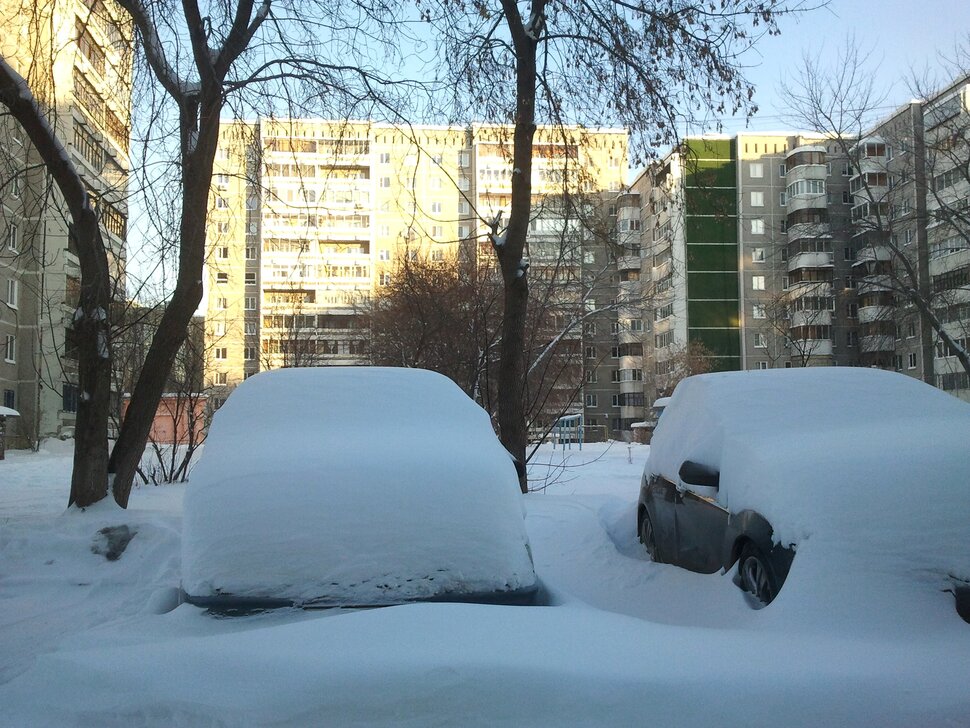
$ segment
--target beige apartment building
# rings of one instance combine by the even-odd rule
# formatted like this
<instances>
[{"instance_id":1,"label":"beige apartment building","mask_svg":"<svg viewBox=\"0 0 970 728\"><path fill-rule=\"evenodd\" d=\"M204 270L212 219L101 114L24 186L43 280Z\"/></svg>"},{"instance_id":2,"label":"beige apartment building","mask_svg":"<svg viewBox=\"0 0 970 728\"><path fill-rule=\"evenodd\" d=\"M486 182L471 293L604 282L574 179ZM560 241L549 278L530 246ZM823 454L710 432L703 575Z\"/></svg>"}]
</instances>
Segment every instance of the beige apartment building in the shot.
<instances>
[{"instance_id":1,"label":"beige apartment building","mask_svg":"<svg viewBox=\"0 0 970 728\"><path fill-rule=\"evenodd\" d=\"M22 416L8 420L9 443L24 447L44 437L72 433L78 398L76 352L71 326L79 294L80 271L65 205L24 132L8 115L0 120L0 394L0 404L16 409ZM45 107L48 119L97 203L120 299L123 295L124 246L127 227L127 192L131 72L131 32L113 2L32 3L4 0L0 2L0 50Z\"/></svg>"},{"instance_id":2,"label":"beige apartment building","mask_svg":"<svg viewBox=\"0 0 970 728\"><path fill-rule=\"evenodd\" d=\"M386 285L403 256L419 256L434 261L455 255L487 265L492 258L487 225L501 213L507 220L511 191L511 128L485 125L465 127L414 126L403 128L384 124L301 119L224 124L213 178L206 285L206 379L217 405L236 384L257 371L285 366L368 364L368 310L370 299ZM563 259L560 246L564 231L579 226L557 201L587 196L590 206L609 207L603 202L620 193L626 168L626 130L538 129L533 177L535 217L530 234L530 273L537 277L552 269L609 267L606 245ZM615 405L605 396L588 399L597 405L584 408L582 363L574 377L561 385L573 404L570 411L587 410L594 422L607 425ZM581 295L572 290L574 309L599 305L609 310L615 294ZM606 372L586 383L592 388L614 377ZM570 334L579 353L583 327ZM602 324L599 333L610 332L610 324Z\"/></svg>"}]
</instances>

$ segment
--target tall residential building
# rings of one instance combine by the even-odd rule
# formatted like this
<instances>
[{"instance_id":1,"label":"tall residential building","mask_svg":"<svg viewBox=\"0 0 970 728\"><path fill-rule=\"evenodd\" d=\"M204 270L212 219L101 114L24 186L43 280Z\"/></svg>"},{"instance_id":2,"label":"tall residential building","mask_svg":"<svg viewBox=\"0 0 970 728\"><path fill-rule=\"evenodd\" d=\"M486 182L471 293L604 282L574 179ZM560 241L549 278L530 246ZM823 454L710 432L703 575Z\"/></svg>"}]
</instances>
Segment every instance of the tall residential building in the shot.
<instances>
[{"instance_id":1,"label":"tall residential building","mask_svg":"<svg viewBox=\"0 0 970 728\"><path fill-rule=\"evenodd\" d=\"M970 400L970 381L953 348L927 323L926 306L960 347L970 349L970 79L965 77L927 100L908 103L855 140L784 132L693 138L646 170L635 182L628 198L639 200L643 242L642 269L645 326L644 391L646 403L664 394L701 359L702 369L751 369L828 365L870 366L897 370Z\"/></svg>"},{"instance_id":2,"label":"tall residential building","mask_svg":"<svg viewBox=\"0 0 970 728\"><path fill-rule=\"evenodd\" d=\"M456 255L469 264L487 264L492 253L486 234L489 222L508 213L511 191L511 128L496 126L398 128L384 124L303 119L224 124L214 173L209 231L206 326L206 372L216 405L236 384L257 371L285 366L343 365L368 362L368 302L387 283L403 256L421 256L433 261ZM616 295L607 284L613 274L608 235L597 234L592 218L610 218L603 212L621 188L626 168L626 130L538 129L533 175L534 212L529 241L530 276L564 281L549 311L563 320L599 306L613 313ZM562 411L585 410L588 418L606 428L618 417L620 403L612 397L584 397L583 362L579 361L568 376L557 378L553 400ZM615 381L613 351L603 344L600 376L587 376L588 387ZM616 337L611 324L590 318L585 336ZM578 325L563 347L581 353L584 328Z\"/></svg>"},{"instance_id":3,"label":"tall residential building","mask_svg":"<svg viewBox=\"0 0 970 728\"><path fill-rule=\"evenodd\" d=\"M852 263L845 251L850 204L846 156L834 140L791 134L744 133L733 136L692 138L637 178L632 189L642 197L644 316L652 330L646 341L644 381L646 401L665 395L684 373L700 369L729 370L851 363L856 342L844 333L851 327L846 286Z\"/></svg>"},{"instance_id":4,"label":"tall residential building","mask_svg":"<svg viewBox=\"0 0 970 728\"><path fill-rule=\"evenodd\" d=\"M0 119L0 380L1 404L17 409L21 416L8 421L8 436L15 445L27 445L42 437L61 434L73 426L78 398L76 348L71 327L80 289L80 270L65 204L25 133L8 115ZM131 72L131 31L124 16L113 2L34 3L0 0L0 53L26 79L94 199L101 218L112 271L123 299L124 244L127 225L127 191Z\"/></svg>"}]
</instances>

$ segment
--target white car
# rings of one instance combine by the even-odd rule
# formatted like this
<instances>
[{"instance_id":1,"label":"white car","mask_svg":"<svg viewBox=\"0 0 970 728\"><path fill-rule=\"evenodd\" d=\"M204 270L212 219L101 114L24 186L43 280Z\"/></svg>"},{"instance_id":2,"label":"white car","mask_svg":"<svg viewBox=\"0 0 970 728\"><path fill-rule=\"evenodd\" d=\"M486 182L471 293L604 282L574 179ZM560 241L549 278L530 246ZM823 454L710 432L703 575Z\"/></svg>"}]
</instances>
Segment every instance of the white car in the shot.
<instances>
[{"instance_id":1,"label":"white car","mask_svg":"<svg viewBox=\"0 0 970 728\"><path fill-rule=\"evenodd\" d=\"M795 590L795 601L829 600L814 611L838 612L856 599L868 610L874 597L859 593L859 585L873 578L894 602L926 599L928 610L948 591L956 594L960 615L969 618L966 587L970 576L970 481L967 470L970 441L970 404L903 374L863 368L822 367L818 368L716 373L689 377L678 384L656 430L641 485L637 516L638 535L653 559L708 574L738 566L738 584L762 605ZM827 584L824 593L810 586Z\"/></svg>"},{"instance_id":2,"label":"white car","mask_svg":"<svg viewBox=\"0 0 970 728\"><path fill-rule=\"evenodd\" d=\"M495 436L488 415L445 376L425 370L369 367L334 367L269 371L250 378L237 387L214 418L200 462L190 476L184 510L182 588L189 603L218 608L254 608L292 605L308 607L382 605L422 600L530 603L538 588L524 523L524 510L514 462Z\"/></svg>"}]
</instances>

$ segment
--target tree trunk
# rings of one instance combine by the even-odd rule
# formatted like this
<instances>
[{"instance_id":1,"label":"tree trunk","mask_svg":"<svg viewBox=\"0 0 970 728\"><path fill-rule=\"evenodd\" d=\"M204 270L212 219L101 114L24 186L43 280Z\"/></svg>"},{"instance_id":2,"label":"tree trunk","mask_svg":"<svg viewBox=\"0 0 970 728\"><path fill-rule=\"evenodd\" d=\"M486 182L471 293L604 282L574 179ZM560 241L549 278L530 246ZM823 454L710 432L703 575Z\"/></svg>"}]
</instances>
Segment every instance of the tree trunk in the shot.
<instances>
[{"instance_id":1,"label":"tree trunk","mask_svg":"<svg viewBox=\"0 0 970 728\"><path fill-rule=\"evenodd\" d=\"M210 90L199 114L195 102L186 104L181 112L180 125L182 132L182 214L181 219L179 269L175 290L156 331L137 382L116 444L112 451L108 467L114 478L113 492L116 503L127 508L131 487L147 442L153 420L175 358L187 335L189 325L203 295L202 277L205 256L206 224L213 162L218 142L222 92Z\"/></svg>"},{"instance_id":2,"label":"tree trunk","mask_svg":"<svg viewBox=\"0 0 970 728\"><path fill-rule=\"evenodd\" d=\"M80 301L72 323L79 345L79 398L75 432L74 464L69 505L88 506L107 496L107 435L111 382L110 331L111 289L107 255L96 212L86 188L67 152L23 78L4 60L0 57L0 101L23 128L65 200L71 217L81 272Z\"/></svg>"},{"instance_id":3,"label":"tree trunk","mask_svg":"<svg viewBox=\"0 0 970 728\"><path fill-rule=\"evenodd\" d=\"M504 284L504 314L498 376L498 419L501 442L516 459L525 464L528 438L524 397L526 372L525 337L528 302L527 267L522 262L531 211L532 193L531 181L533 141L536 129L535 108L537 74L535 33L527 34L515 0L501 0L516 52L516 83L517 91L513 145L513 166L510 216L503 242L495 246ZM545 0L533 0L532 8L534 17L542 15ZM529 489L524 469L520 477L520 488L524 494Z\"/></svg>"},{"instance_id":4,"label":"tree trunk","mask_svg":"<svg viewBox=\"0 0 970 728\"><path fill-rule=\"evenodd\" d=\"M111 360L109 342L111 299L108 267L96 213L89 207L74 219L82 276L80 299L73 323L74 334L78 343L79 393L75 425L73 466L69 504L86 507L106 497L108 489L108 440L107 435L111 389ZM80 254L85 247L90 251L101 251L103 255Z\"/></svg>"}]
</instances>

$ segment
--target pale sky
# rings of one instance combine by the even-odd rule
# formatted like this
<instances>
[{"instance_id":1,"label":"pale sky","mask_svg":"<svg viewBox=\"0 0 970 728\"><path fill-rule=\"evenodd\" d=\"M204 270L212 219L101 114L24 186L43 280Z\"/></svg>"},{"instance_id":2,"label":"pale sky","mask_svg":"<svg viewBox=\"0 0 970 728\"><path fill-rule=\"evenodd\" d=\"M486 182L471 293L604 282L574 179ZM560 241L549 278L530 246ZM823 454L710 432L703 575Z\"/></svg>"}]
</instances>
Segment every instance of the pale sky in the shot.
<instances>
[{"instance_id":1,"label":"pale sky","mask_svg":"<svg viewBox=\"0 0 970 728\"><path fill-rule=\"evenodd\" d=\"M836 55L847 39L852 34L859 48L871 52L870 61L876 73L878 87L888 92L884 105L886 113L909 100L913 95L906 81L913 68L922 69L927 67L938 76L950 80L939 58L940 53L952 56L955 44L959 42L970 45L970 0L831 0L828 7L781 20L781 36L762 39L747 62L758 66L750 69L747 76L757 87L756 99L761 110L748 127L753 130L779 130L792 126L785 121L783 103L779 96L778 87L783 76L799 67L804 53ZM725 120L725 133L744 131L744 120Z\"/></svg>"}]
</instances>

